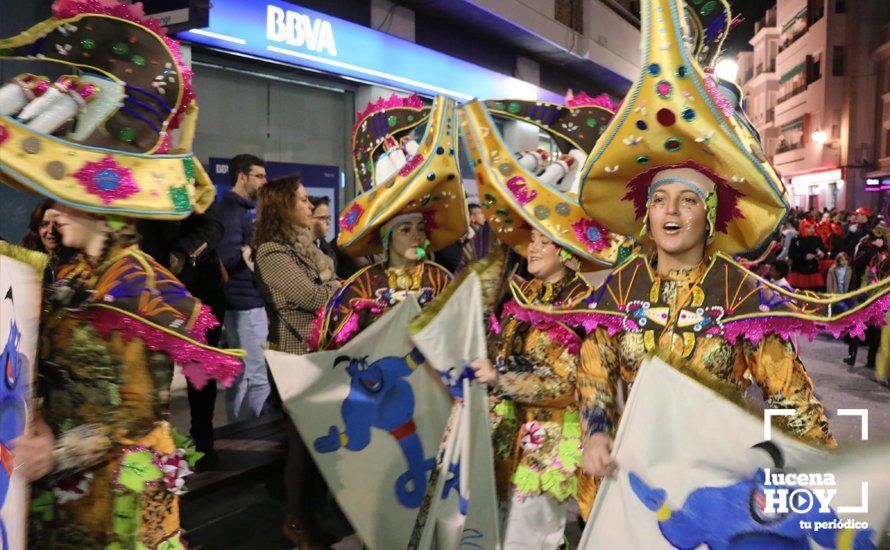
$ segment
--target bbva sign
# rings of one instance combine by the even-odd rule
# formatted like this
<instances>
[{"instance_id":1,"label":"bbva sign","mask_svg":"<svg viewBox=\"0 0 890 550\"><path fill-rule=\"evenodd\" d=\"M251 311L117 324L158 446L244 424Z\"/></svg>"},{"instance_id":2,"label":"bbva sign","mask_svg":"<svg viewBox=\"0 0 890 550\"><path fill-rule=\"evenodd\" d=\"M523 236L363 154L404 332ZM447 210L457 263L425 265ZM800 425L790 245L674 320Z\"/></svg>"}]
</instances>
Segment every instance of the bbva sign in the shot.
<instances>
[{"instance_id":1,"label":"bbva sign","mask_svg":"<svg viewBox=\"0 0 890 550\"><path fill-rule=\"evenodd\" d=\"M321 18L312 19L307 15L296 11L286 10L276 6L267 5L267 24L266 35L268 40L285 43L295 47L304 47L317 53L326 53L332 56L337 56L337 50L333 30L330 22Z\"/></svg>"}]
</instances>

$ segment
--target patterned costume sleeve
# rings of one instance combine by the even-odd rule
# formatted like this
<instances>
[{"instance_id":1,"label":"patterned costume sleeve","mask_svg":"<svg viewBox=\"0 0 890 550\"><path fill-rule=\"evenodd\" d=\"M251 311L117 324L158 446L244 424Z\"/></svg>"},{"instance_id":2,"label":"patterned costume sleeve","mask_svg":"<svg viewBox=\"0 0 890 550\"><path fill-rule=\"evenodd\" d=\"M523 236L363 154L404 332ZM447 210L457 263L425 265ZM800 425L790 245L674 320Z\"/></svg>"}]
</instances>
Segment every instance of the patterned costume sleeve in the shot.
<instances>
[{"instance_id":1,"label":"patterned costume sleeve","mask_svg":"<svg viewBox=\"0 0 890 550\"><path fill-rule=\"evenodd\" d=\"M836 443L830 432L823 406L815 397L812 382L791 343L773 334L765 336L756 346L744 339L742 352L737 356L737 366L746 370L761 389L768 408L795 409L796 413L789 417L779 417L787 430L793 434L806 440L834 447Z\"/></svg>"},{"instance_id":2,"label":"patterned costume sleeve","mask_svg":"<svg viewBox=\"0 0 890 550\"><path fill-rule=\"evenodd\" d=\"M620 373L620 358L615 339L609 336L606 329L598 328L591 332L582 345L580 354L580 367L578 373L578 383L581 417L585 438L597 433L610 434L617 423L619 414L616 402L616 396Z\"/></svg>"},{"instance_id":3,"label":"patterned costume sleeve","mask_svg":"<svg viewBox=\"0 0 890 550\"><path fill-rule=\"evenodd\" d=\"M564 408L575 400L575 388L578 359L578 353L567 346L551 341L544 331L533 329L526 336L527 342L525 347L528 352L511 354L504 359L504 372L499 378L497 392L500 396L509 398L520 404L526 404L542 407Z\"/></svg>"},{"instance_id":4,"label":"patterned costume sleeve","mask_svg":"<svg viewBox=\"0 0 890 550\"><path fill-rule=\"evenodd\" d=\"M335 349L340 347L369 325L382 311L377 305L374 296L374 290L369 271L366 269L355 275L351 280L347 281L328 306L326 314L328 318L325 322L326 332L322 349Z\"/></svg>"}]
</instances>

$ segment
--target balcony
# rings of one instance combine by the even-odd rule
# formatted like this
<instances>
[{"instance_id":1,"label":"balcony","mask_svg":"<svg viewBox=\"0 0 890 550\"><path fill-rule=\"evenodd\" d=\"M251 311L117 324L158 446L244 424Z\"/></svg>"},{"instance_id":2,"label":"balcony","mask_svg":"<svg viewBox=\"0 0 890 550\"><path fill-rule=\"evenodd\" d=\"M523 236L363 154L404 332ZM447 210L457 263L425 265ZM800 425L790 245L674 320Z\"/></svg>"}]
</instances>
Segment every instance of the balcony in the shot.
<instances>
[{"instance_id":1,"label":"balcony","mask_svg":"<svg viewBox=\"0 0 890 550\"><path fill-rule=\"evenodd\" d=\"M763 29L777 26L776 21L776 9L772 9L767 11L763 18L762 18L755 23L755 29L754 33L755 35Z\"/></svg>"},{"instance_id":2,"label":"balcony","mask_svg":"<svg viewBox=\"0 0 890 550\"><path fill-rule=\"evenodd\" d=\"M765 119L767 124L770 124L775 122L775 109L774 107L767 110Z\"/></svg>"},{"instance_id":3,"label":"balcony","mask_svg":"<svg viewBox=\"0 0 890 550\"><path fill-rule=\"evenodd\" d=\"M774 73L776 69L776 65L775 60L772 60L765 68L763 63L757 65L754 76L758 76L764 73Z\"/></svg>"},{"instance_id":4,"label":"balcony","mask_svg":"<svg viewBox=\"0 0 890 550\"><path fill-rule=\"evenodd\" d=\"M807 27L800 30L796 32L796 33L784 40L782 44L778 47L778 54L787 49L808 32L809 28Z\"/></svg>"},{"instance_id":5,"label":"balcony","mask_svg":"<svg viewBox=\"0 0 890 550\"><path fill-rule=\"evenodd\" d=\"M779 144L776 150L776 154L780 154L804 148L804 144L801 142L792 142L790 143L783 140Z\"/></svg>"},{"instance_id":6,"label":"balcony","mask_svg":"<svg viewBox=\"0 0 890 550\"><path fill-rule=\"evenodd\" d=\"M790 91L783 95L778 98L777 104L780 104L794 97L803 93L807 90L808 86L807 84L803 84L796 87Z\"/></svg>"}]
</instances>

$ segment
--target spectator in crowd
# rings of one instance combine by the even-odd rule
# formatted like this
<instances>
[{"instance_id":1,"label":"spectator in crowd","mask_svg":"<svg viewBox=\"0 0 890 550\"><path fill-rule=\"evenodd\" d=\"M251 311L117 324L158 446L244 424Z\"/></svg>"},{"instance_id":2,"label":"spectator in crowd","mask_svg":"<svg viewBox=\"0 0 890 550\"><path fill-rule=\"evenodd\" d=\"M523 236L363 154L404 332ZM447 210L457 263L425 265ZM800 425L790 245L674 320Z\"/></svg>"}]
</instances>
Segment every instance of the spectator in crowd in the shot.
<instances>
[{"instance_id":1,"label":"spectator in crowd","mask_svg":"<svg viewBox=\"0 0 890 550\"><path fill-rule=\"evenodd\" d=\"M314 242L319 249L332 259L336 271L337 266L337 255L336 248L334 244L326 240L332 224L330 201L328 197L324 196L310 196L309 199L313 208L312 217L312 230Z\"/></svg>"},{"instance_id":2,"label":"spectator in crowd","mask_svg":"<svg viewBox=\"0 0 890 550\"><path fill-rule=\"evenodd\" d=\"M225 227L219 218L218 207L214 205L204 214L194 214L181 221L141 220L136 228L141 236L140 247L163 266L171 271L185 286L188 291L210 308L215 317L221 320L225 314L223 289L227 276L216 249L225 235ZM187 380L187 392L191 422L190 434L197 450L205 455L196 464L199 471L215 469L218 465L218 457L214 448L213 420L217 391L216 382L210 381L200 390ZM207 344L218 346L223 326L217 326L207 331Z\"/></svg>"},{"instance_id":3,"label":"spectator in crowd","mask_svg":"<svg viewBox=\"0 0 890 550\"><path fill-rule=\"evenodd\" d=\"M847 234L845 238L845 250L855 261L858 246L863 242L863 238L871 236L868 226L869 217L872 215L869 209L860 207L853 212L850 218L851 222L847 229Z\"/></svg>"},{"instance_id":4,"label":"spectator in crowd","mask_svg":"<svg viewBox=\"0 0 890 550\"><path fill-rule=\"evenodd\" d=\"M301 355L311 351L306 343L316 311L327 303L339 287L332 260L315 245L313 209L306 192L298 177L275 179L260 190L256 232L253 242L257 280L262 291L270 320L269 347L276 350ZM301 549L318 549L327 547L313 514L325 492L316 489L325 485L304 443L291 420L287 418L288 449L285 468L285 489L287 496L287 515L282 530L287 542Z\"/></svg>"},{"instance_id":5,"label":"spectator in crowd","mask_svg":"<svg viewBox=\"0 0 890 550\"><path fill-rule=\"evenodd\" d=\"M32 211L29 221L28 230L19 245L24 248L44 253L50 257L44 276L44 283L48 285L53 282L55 269L72 258L75 251L62 245L61 237L51 217L47 215L47 211L53 207L53 200L45 199Z\"/></svg>"},{"instance_id":6,"label":"spectator in crowd","mask_svg":"<svg viewBox=\"0 0 890 550\"><path fill-rule=\"evenodd\" d=\"M791 267L788 281L794 288L805 289L817 289L824 288L825 284L824 278L819 271L819 259L826 254L822 249L822 240L814 234L815 224L808 220L804 220L801 224L800 229L801 233L793 241L789 251L789 256L791 260Z\"/></svg>"},{"instance_id":7,"label":"spectator in crowd","mask_svg":"<svg viewBox=\"0 0 890 550\"><path fill-rule=\"evenodd\" d=\"M840 252L837 255L832 266L828 271L826 279L826 290L829 293L842 294L849 292L852 284L853 276L853 270L849 263L849 255L845 252ZM838 314L845 312L853 305L850 300L846 300L837 304L833 311Z\"/></svg>"},{"instance_id":8,"label":"spectator in crowd","mask_svg":"<svg viewBox=\"0 0 890 550\"><path fill-rule=\"evenodd\" d=\"M218 248L218 252L229 277L223 288L225 311L223 326L227 346L246 350L247 355L244 359L244 374L227 389L226 400L228 418L230 422L254 418L260 415L270 393L270 386L263 351L268 335L268 321L262 294L254 278L250 244L253 238L255 214L255 202L258 192L266 182L266 174L263 160L253 155L241 154L232 158L229 165L229 173L232 189L222 195L219 205L219 215L225 227L225 234Z\"/></svg>"},{"instance_id":9,"label":"spectator in crowd","mask_svg":"<svg viewBox=\"0 0 890 550\"><path fill-rule=\"evenodd\" d=\"M777 257L780 260L787 261L789 257L789 253L791 245L799 233L795 227L795 221L790 217L785 220L781 234L782 248Z\"/></svg>"}]
</instances>

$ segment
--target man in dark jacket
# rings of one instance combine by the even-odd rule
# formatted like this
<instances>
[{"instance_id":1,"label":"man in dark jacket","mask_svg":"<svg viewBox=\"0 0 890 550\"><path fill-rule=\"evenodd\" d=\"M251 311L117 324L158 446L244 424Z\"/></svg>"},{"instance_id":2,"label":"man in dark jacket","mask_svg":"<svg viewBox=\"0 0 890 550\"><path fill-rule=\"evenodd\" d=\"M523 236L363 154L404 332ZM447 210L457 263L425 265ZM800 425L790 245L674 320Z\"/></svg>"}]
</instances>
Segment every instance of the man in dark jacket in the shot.
<instances>
[{"instance_id":1,"label":"man in dark jacket","mask_svg":"<svg viewBox=\"0 0 890 550\"><path fill-rule=\"evenodd\" d=\"M266 182L264 160L252 155L242 154L232 158L229 165L229 175L233 190L224 193L220 199L219 208L220 217L225 227L225 234L217 252L228 274L228 280L223 288L225 306L224 333L228 346L246 350L244 372L227 391L226 400L228 418L230 422L254 418L260 415L271 391L263 351L268 335L268 323L264 300L254 278L250 245L253 235L256 211L255 202L258 191Z\"/></svg>"},{"instance_id":2,"label":"man in dark jacket","mask_svg":"<svg viewBox=\"0 0 890 550\"><path fill-rule=\"evenodd\" d=\"M190 292L208 306L221 323L225 313L225 308L222 291L225 280L225 273L216 250L224 235L225 230L214 205L203 214L194 214L182 221L143 220L139 223L138 230L141 236L140 247L180 279ZM191 416L190 434L198 451L205 455L197 464L199 470L215 468L219 461L214 449L213 418L217 391L216 384L212 381L199 390L187 381L188 399ZM222 329L220 325L207 332L207 343L213 346L218 345Z\"/></svg>"}]
</instances>

